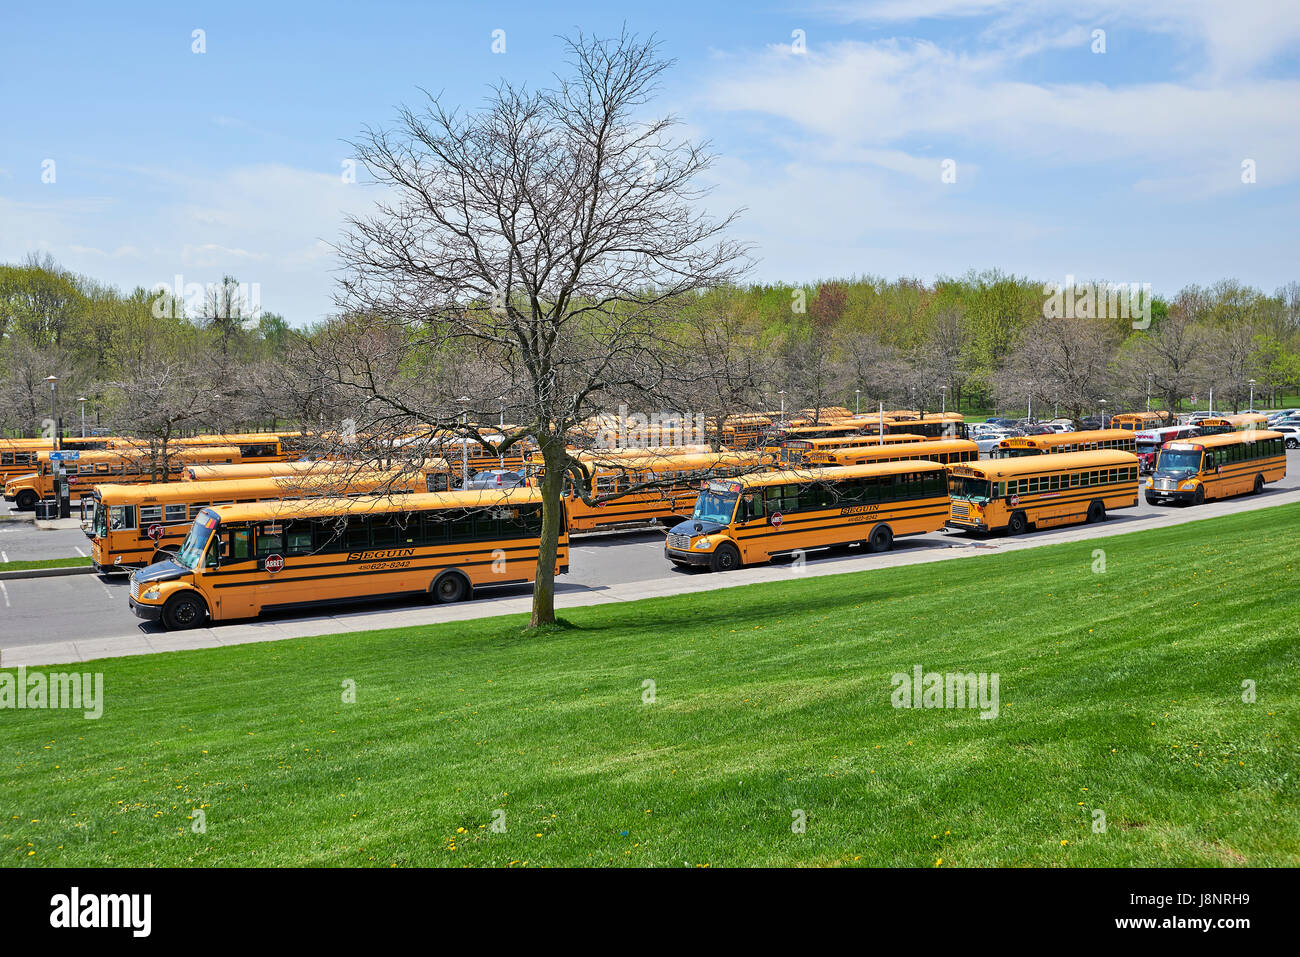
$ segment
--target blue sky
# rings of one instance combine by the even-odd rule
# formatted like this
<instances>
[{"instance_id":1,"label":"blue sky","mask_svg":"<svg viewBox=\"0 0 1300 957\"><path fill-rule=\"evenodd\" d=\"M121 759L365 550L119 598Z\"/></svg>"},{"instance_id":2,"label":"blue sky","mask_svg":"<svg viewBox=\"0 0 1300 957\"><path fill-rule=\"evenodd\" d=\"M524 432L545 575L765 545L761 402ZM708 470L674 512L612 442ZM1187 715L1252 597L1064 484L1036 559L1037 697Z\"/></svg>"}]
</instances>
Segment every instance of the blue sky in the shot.
<instances>
[{"instance_id":1,"label":"blue sky","mask_svg":"<svg viewBox=\"0 0 1300 957\"><path fill-rule=\"evenodd\" d=\"M498 78L543 85L561 64L561 32L655 32L676 62L655 110L679 115L689 136L710 138L719 155L711 204L719 212L746 207L735 233L755 245L754 281L807 281L849 275L936 277L992 268L1052 281L1076 278L1152 283L1158 293L1231 276L1269 291L1300 276L1300 3L1234 0L1152 0L1143 4L1046 0L874 0L814 5L659 3L627 8L600 3L230 3L124 4L10 5L0 39L0 262L46 250L67 267L123 288L175 282L217 283L226 272L259 287L261 305L301 325L331 310L335 241L344 213L361 211L375 199L375 187L342 182L347 142L366 125L390 125L397 103L417 104L422 86L455 103L474 106ZM506 53L491 52L496 29L505 30ZM204 30L206 53L191 52L195 29ZM943 182L943 161L955 161L956 182ZM1241 182L1245 160L1254 162L1255 183ZM1095 30L1105 30L1105 53L1093 52ZM804 31L806 50L793 49L795 30Z\"/></svg>"}]
</instances>

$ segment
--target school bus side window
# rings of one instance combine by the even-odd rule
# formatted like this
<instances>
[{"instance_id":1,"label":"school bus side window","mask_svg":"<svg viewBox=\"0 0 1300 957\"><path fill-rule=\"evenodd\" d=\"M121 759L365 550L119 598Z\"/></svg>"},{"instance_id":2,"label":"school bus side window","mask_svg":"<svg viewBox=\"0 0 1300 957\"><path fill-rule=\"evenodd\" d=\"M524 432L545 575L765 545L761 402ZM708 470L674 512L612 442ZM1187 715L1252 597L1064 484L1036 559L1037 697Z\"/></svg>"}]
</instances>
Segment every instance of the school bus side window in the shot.
<instances>
[{"instance_id":1,"label":"school bus side window","mask_svg":"<svg viewBox=\"0 0 1300 957\"><path fill-rule=\"evenodd\" d=\"M252 530L248 528L236 528L231 534L231 545L230 552L232 561L236 562L249 560L252 556Z\"/></svg>"},{"instance_id":2,"label":"school bus side window","mask_svg":"<svg viewBox=\"0 0 1300 957\"><path fill-rule=\"evenodd\" d=\"M258 527L256 539L256 553L259 558L276 553L282 553L284 549L282 527L276 523Z\"/></svg>"},{"instance_id":3,"label":"school bus side window","mask_svg":"<svg viewBox=\"0 0 1300 957\"><path fill-rule=\"evenodd\" d=\"M309 524L297 524L290 526L286 534L286 554L292 556L310 555L312 551L312 530Z\"/></svg>"}]
</instances>

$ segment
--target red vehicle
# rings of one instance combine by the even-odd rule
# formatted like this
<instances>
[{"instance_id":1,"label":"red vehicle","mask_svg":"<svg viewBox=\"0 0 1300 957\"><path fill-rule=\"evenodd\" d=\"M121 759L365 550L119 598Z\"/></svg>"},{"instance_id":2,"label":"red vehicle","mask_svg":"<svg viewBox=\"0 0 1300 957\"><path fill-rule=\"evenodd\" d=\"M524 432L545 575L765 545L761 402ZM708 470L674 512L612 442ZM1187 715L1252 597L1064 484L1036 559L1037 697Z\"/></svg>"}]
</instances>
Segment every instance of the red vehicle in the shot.
<instances>
[{"instance_id":1,"label":"red vehicle","mask_svg":"<svg viewBox=\"0 0 1300 957\"><path fill-rule=\"evenodd\" d=\"M1179 425L1141 431L1136 434L1136 452L1139 462L1139 474L1148 474L1153 471L1157 456L1164 442L1191 438L1200 434L1200 430L1195 425Z\"/></svg>"}]
</instances>

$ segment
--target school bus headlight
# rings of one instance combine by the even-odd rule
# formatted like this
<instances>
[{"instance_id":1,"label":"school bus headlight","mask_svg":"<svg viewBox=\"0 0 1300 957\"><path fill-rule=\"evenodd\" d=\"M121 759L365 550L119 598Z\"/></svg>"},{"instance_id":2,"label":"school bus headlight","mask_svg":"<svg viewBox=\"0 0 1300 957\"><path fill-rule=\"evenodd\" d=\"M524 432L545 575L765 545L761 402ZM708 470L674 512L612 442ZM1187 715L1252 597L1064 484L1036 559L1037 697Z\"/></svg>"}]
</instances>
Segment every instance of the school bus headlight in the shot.
<instances>
[{"instance_id":1,"label":"school bus headlight","mask_svg":"<svg viewBox=\"0 0 1300 957\"><path fill-rule=\"evenodd\" d=\"M145 600L154 601L160 597L161 593L161 588L157 586L153 586L143 592L141 597Z\"/></svg>"},{"instance_id":2,"label":"school bus headlight","mask_svg":"<svg viewBox=\"0 0 1300 957\"><path fill-rule=\"evenodd\" d=\"M1179 484L1180 489L1185 490L1191 490L1195 488L1195 481L1184 481Z\"/></svg>"},{"instance_id":3,"label":"school bus headlight","mask_svg":"<svg viewBox=\"0 0 1300 957\"><path fill-rule=\"evenodd\" d=\"M693 548L698 549L707 549L711 543L708 538L702 538L693 544Z\"/></svg>"},{"instance_id":4,"label":"school bus headlight","mask_svg":"<svg viewBox=\"0 0 1300 957\"><path fill-rule=\"evenodd\" d=\"M1152 477L1148 477L1146 481L1146 485L1148 488L1153 487L1154 481Z\"/></svg>"}]
</instances>

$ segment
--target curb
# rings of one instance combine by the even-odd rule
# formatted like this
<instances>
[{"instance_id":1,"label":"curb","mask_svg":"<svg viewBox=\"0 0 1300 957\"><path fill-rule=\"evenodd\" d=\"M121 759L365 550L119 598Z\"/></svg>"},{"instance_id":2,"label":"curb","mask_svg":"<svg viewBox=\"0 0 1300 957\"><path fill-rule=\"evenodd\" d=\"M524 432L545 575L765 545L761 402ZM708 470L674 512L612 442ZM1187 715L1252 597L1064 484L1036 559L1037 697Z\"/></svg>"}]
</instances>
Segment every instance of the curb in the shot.
<instances>
[{"instance_id":1,"label":"curb","mask_svg":"<svg viewBox=\"0 0 1300 957\"><path fill-rule=\"evenodd\" d=\"M84 566L76 566L41 568L27 569L8 571L0 571L0 581L7 580L16 580L49 577L60 577L74 575L95 573L93 566L88 565Z\"/></svg>"}]
</instances>

